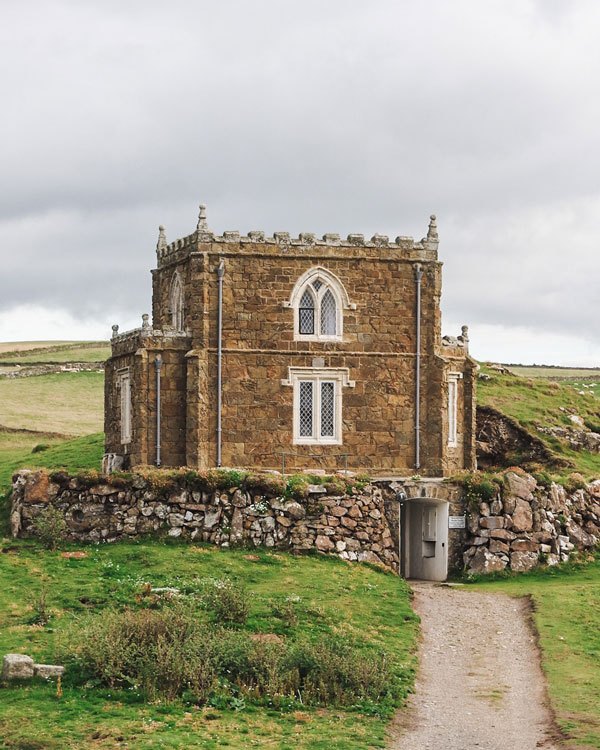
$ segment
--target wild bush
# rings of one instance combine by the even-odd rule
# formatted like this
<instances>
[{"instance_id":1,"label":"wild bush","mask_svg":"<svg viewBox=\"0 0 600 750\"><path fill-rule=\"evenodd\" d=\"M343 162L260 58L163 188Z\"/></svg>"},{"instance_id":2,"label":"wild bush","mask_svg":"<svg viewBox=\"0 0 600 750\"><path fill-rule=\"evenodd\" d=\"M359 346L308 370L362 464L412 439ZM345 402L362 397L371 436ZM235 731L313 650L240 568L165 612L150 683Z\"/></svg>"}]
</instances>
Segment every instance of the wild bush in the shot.
<instances>
[{"instance_id":1,"label":"wild bush","mask_svg":"<svg viewBox=\"0 0 600 750\"><path fill-rule=\"evenodd\" d=\"M199 703L208 703L212 696L228 694L249 699L281 699L300 700L307 704L355 705L363 701L378 701L397 697L398 680L384 653L330 634L312 640L305 636L300 639L269 639L205 623L190 604L174 603L157 610L108 610L101 615L89 615L67 634L59 651L60 657L71 665L70 673L79 675L81 681L95 680L112 688L131 688L139 690L150 700L161 698L171 700L185 693Z\"/></svg>"},{"instance_id":2,"label":"wild bush","mask_svg":"<svg viewBox=\"0 0 600 750\"><path fill-rule=\"evenodd\" d=\"M177 605L159 610L144 609L108 610L100 616L88 616L77 629L69 634L69 643L62 647L63 658L75 660L85 676L95 678L108 687L132 687L140 690L150 699L161 696L170 700L190 689L198 701L205 701L213 687L216 678L211 655L211 635L189 607Z\"/></svg>"},{"instance_id":3,"label":"wild bush","mask_svg":"<svg viewBox=\"0 0 600 750\"><path fill-rule=\"evenodd\" d=\"M64 539L66 535L67 527L62 511L50 505L40 512L32 524L32 528L35 534L46 548L50 550L56 550Z\"/></svg>"},{"instance_id":4,"label":"wild bush","mask_svg":"<svg viewBox=\"0 0 600 750\"><path fill-rule=\"evenodd\" d=\"M226 625L243 625L247 620L249 613L249 596L243 588L228 579L205 579L201 584L201 594L203 606L212 614L214 622Z\"/></svg>"}]
</instances>

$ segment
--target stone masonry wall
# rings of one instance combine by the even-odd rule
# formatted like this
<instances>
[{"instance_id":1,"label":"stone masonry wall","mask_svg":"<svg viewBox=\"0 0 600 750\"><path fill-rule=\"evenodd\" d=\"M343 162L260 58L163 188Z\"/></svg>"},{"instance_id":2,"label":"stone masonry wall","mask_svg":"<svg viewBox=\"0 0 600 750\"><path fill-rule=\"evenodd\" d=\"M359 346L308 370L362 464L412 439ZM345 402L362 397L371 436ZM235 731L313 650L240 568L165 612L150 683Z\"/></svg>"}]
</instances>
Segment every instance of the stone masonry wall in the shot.
<instances>
[{"instance_id":1,"label":"stone masonry wall","mask_svg":"<svg viewBox=\"0 0 600 750\"><path fill-rule=\"evenodd\" d=\"M261 232L215 234L208 229L205 210L201 209L196 233L167 244L164 227L160 229L157 250L157 267L153 271L153 322L145 314L141 330L122 334L113 326L112 355L106 366L106 452L133 466L156 463L156 398L154 360L159 353L163 359L161 394L161 465L207 469L217 465L217 375L219 270L222 266L222 398L221 465L278 470L284 453L288 470L351 468L371 473L440 476L475 467L473 433L475 362L469 358L466 327L460 337L441 337L441 268L436 220L432 215L426 236L420 241L376 235L372 237L301 234L297 239L282 231L271 237ZM293 437L294 389L290 387L289 367L347 369L349 382L341 390L341 444L304 444ZM292 292L306 271L318 267L335 276L343 288L343 336L334 340L301 338L295 332ZM132 376L133 435L131 445L120 445L118 371L130 367ZM416 327L417 274L420 281L420 462L416 467L415 419ZM448 397L447 378L458 375L457 444L449 445L447 409ZM175 276L180 282L184 297L182 331L173 328L170 294Z\"/></svg>"},{"instance_id":2,"label":"stone masonry wall","mask_svg":"<svg viewBox=\"0 0 600 750\"><path fill-rule=\"evenodd\" d=\"M468 533L465 543L464 562L466 570L475 573L489 573L507 569L517 572L529 570L542 562L552 565L567 561L574 552L594 549L600 541L600 479L569 494L561 485L553 483L547 488L538 485L534 477L528 474L508 471L504 476L504 486L498 490L494 497L486 501L473 498L468 504Z\"/></svg>"},{"instance_id":3,"label":"stone masonry wall","mask_svg":"<svg viewBox=\"0 0 600 750\"><path fill-rule=\"evenodd\" d=\"M11 522L13 536L27 536L33 534L32 523L49 504L64 512L69 539L86 542L106 542L135 537L141 534L163 531L169 536L212 543L224 547L244 544L302 551L313 550L336 554L343 559L376 563L398 570L398 556L386 515L382 488L371 485L348 496L328 496L315 493L301 502L266 495L258 491L243 491L237 488L226 491L204 492L191 491L180 486L166 492L157 491L142 475L137 475L125 486L114 486L106 477L91 486L85 479L38 471L23 470L14 475Z\"/></svg>"}]
</instances>

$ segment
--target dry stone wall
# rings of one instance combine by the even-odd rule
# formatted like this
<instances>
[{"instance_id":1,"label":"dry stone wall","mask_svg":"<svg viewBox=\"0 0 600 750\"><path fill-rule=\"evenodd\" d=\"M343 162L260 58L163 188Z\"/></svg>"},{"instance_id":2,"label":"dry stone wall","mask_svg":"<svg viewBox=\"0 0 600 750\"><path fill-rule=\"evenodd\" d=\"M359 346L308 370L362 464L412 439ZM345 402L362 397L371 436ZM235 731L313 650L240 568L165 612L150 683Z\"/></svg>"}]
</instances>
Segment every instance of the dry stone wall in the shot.
<instances>
[{"instance_id":1,"label":"dry stone wall","mask_svg":"<svg viewBox=\"0 0 600 750\"><path fill-rule=\"evenodd\" d=\"M448 503L450 517L466 516L466 528L449 528L448 537L449 570L484 574L504 570L525 571L544 563L552 565L569 560L574 553L595 549L600 541L600 479L569 493L560 485L541 486L526 472L508 471L494 493L485 500L455 481L416 478L380 480L344 494L327 494L324 485L311 486L308 497L300 500L286 499L270 488L268 474L262 488L203 491L188 488L185 478L162 485L146 475L72 476L57 472L21 470L13 478L11 522L13 536L33 536L35 520L51 505L64 515L70 540L85 542L109 542L153 533L221 546L261 546L300 552L314 551L335 554L345 560L373 562L399 571L403 513L400 504L421 501Z\"/></svg>"},{"instance_id":2,"label":"dry stone wall","mask_svg":"<svg viewBox=\"0 0 600 750\"><path fill-rule=\"evenodd\" d=\"M553 483L548 487L539 486L534 477L528 474L509 471L504 475L504 485L488 500L470 499L468 517L468 535L465 542L464 563L467 570L474 573L489 573L509 569L518 572L530 570L541 562L553 565L569 560L574 552L594 549L600 541L600 479L569 494L561 485Z\"/></svg>"},{"instance_id":3,"label":"dry stone wall","mask_svg":"<svg viewBox=\"0 0 600 750\"><path fill-rule=\"evenodd\" d=\"M271 496L259 491L244 491L238 488L211 492L193 491L180 486L166 492L155 489L143 476L137 475L125 486L116 486L104 477L91 486L87 480L60 474L50 476L47 472L22 470L14 476L11 521L13 536L33 534L33 522L50 504L63 512L71 540L91 542L110 541L163 531L167 536L212 543L224 547L239 545L274 547L306 552L312 550L335 554L346 560L379 563L398 571L398 556L386 515L382 488L370 485L352 495L334 496L321 494L321 487L314 487L315 492L302 502Z\"/></svg>"}]
</instances>

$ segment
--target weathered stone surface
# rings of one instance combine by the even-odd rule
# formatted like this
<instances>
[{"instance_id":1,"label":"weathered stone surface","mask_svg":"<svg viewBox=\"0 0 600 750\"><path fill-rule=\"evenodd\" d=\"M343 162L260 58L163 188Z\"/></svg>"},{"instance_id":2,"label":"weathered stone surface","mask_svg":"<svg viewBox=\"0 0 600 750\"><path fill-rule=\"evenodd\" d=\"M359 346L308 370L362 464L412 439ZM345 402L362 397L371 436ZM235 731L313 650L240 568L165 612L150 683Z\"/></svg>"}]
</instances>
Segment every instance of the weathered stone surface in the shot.
<instances>
[{"instance_id":1,"label":"weathered stone surface","mask_svg":"<svg viewBox=\"0 0 600 750\"><path fill-rule=\"evenodd\" d=\"M497 555L492 553L486 548L480 547L470 559L469 564L469 570L475 573L481 573L485 574L499 571L506 568L507 563Z\"/></svg>"},{"instance_id":2,"label":"weathered stone surface","mask_svg":"<svg viewBox=\"0 0 600 750\"><path fill-rule=\"evenodd\" d=\"M512 514L513 527L512 527L515 532L524 532L531 531L533 527L533 512L530 504L521 498L518 498L515 505L515 509Z\"/></svg>"},{"instance_id":3,"label":"weathered stone surface","mask_svg":"<svg viewBox=\"0 0 600 750\"><path fill-rule=\"evenodd\" d=\"M507 554L510 552L510 548L508 544L499 540L492 539L489 543L489 550L491 553L498 554L500 553Z\"/></svg>"},{"instance_id":4,"label":"weathered stone surface","mask_svg":"<svg viewBox=\"0 0 600 750\"><path fill-rule=\"evenodd\" d=\"M539 560L538 554L534 552L526 552L516 551L511 553L510 558L510 565L512 570L516 572L522 572L530 570L538 564Z\"/></svg>"},{"instance_id":5,"label":"weathered stone surface","mask_svg":"<svg viewBox=\"0 0 600 750\"><path fill-rule=\"evenodd\" d=\"M490 533L490 537L493 539L514 539L516 535L512 531L508 531L508 529L493 529Z\"/></svg>"},{"instance_id":6,"label":"weathered stone surface","mask_svg":"<svg viewBox=\"0 0 600 750\"><path fill-rule=\"evenodd\" d=\"M298 520L302 519L306 516L306 512L303 506L297 502L293 501L285 504L285 512L294 520Z\"/></svg>"},{"instance_id":7,"label":"weathered stone surface","mask_svg":"<svg viewBox=\"0 0 600 750\"><path fill-rule=\"evenodd\" d=\"M3 659L1 679L6 681L20 679L28 679L34 676L34 662L32 658L26 655L20 654L6 654Z\"/></svg>"},{"instance_id":8,"label":"weathered stone surface","mask_svg":"<svg viewBox=\"0 0 600 750\"><path fill-rule=\"evenodd\" d=\"M35 664L34 667L34 672L35 676L45 679L51 679L56 678L63 675L65 671L65 667L57 665Z\"/></svg>"},{"instance_id":9,"label":"weathered stone surface","mask_svg":"<svg viewBox=\"0 0 600 750\"><path fill-rule=\"evenodd\" d=\"M507 487L507 491L506 495L511 497L518 498L525 500L530 500L532 496L532 492L536 488L537 484L536 480L530 475L521 475L514 472L507 472L505 475L505 480Z\"/></svg>"},{"instance_id":10,"label":"weathered stone surface","mask_svg":"<svg viewBox=\"0 0 600 750\"><path fill-rule=\"evenodd\" d=\"M506 522L503 517L493 516L486 517L482 517L480 520L480 526L483 528L493 530L505 528Z\"/></svg>"},{"instance_id":11,"label":"weathered stone surface","mask_svg":"<svg viewBox=\"0 0 600 750\"><path fill-rule=\"evenodd\" d=\"M329 552L334 550L335 546L331 539L327 536L321 535L317 535L315 542L315 545L318 550L322 552Z\"/></svg>"}]
</instances>

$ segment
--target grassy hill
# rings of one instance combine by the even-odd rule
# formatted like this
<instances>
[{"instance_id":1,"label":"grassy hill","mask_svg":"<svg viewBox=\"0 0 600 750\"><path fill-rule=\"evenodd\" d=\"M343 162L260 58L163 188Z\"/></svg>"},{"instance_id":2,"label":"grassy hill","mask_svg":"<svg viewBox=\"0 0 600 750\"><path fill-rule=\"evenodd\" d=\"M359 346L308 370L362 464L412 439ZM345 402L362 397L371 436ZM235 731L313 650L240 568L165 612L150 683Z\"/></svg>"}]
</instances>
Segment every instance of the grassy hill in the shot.
<instances>
[{"instance_id":1,"label":"grassy hill","mask_svg":"<svg viewBox=\"0 0 600 750\"><path fill-rule=\"evenodd\" d=\"M510 367L510 372L501 372L482 363L481 370L483 377L478 380L477 395L479 404L492 407L514 419L531 433L543 441L552 452L568 460L572 466L567 472L577 471L588 477L600 477L600 455L584 450L574 450L565 439L542 432L537 428L568 428L573 426L572 415L581 417L587 430L600 432L600 370L597 378L592 375L589 380L583 381L579 372L574 375L569 368L540 368ZM512 374L515 371L536 373L530 377ZM552 379L548 378L547 371L552 373Z\"/></svg>"},{"instance_id":2,"label":"grassy hill","mask_svg":"<svg viewBox=\"0 0 600 750\"><path fill-rule=\"evenodd\" d=\"M148 593L150 587L172 587L181 593L178 600L195 609L195 617L210 631L211 614L201 606L202 586L230 582L249 605L247 620L231 624L221 639L232 640L236 650L257 643L257 659L266 643L267 669L276 670L278 650L321 643L339 643L353 645L346 664L331 665L332 671L376 664L384 652L389 695L374 701L357 697L352 705L319 706L297 694L292 696L244 690L224 678L214 687L207 702L197 704L192 692L177 699L148 702L141 688L132 684L108 688L71 667L63 683L63 696L57 699L55 683L4 687L0 702L0 735L6 748L41 748L45 750L130 747L142 750L159 747L178 748L258 747L303 750L359 750L384 746L388 716L413 686L418 618L411 612L407 585L395 575L321 556L300 558L267 551L225 551L203 546L146 542L88 547L83 560L43 551L34 543L5 541L0 569L0 652L23 652L46 664L81 643L83 623L106 621L128 608L151 615L171 606L168 599ZM234 652L225 657L236 663L248 657ZM317 667L330 669L325 661Z\"/></svg>"}]
</instances>

